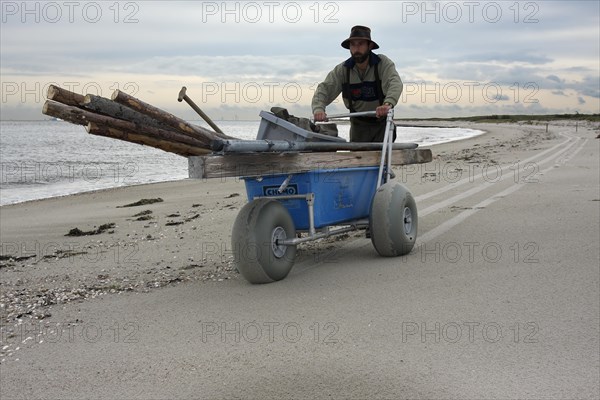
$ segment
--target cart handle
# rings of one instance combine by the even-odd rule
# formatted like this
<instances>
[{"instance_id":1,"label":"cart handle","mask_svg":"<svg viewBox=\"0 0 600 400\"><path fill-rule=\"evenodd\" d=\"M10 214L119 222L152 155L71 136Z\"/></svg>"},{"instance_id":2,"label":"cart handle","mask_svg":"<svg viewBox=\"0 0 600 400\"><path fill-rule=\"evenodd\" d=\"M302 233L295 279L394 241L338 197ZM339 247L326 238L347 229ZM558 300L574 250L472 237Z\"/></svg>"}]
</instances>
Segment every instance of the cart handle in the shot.
<instances>
[{"instance_id":1,"label":"cart handle","mask_svg":"<svg viewBox=\"0 0 600 400\"><path fill-rule=\"evenodd\" d=\"M370 116L375 117L376 115L376 111L365 111L363 112L357 112L342 114L327 115L327 120L344 118L351 117Z\"/></svg>"},{"instance_id":2,"label":"cart handle","mask_svg":"<svg viewBox=\"0 0 600 400\"><path fill-rule=\"evenodd\" d=\"M376 188L378 189L384 183L388 182L392 175L391 168L391 164L393 137L393 129L394 121L393 123L394 109L390 108L387 113L385 133L382 145L382 149L381 156L380 165L377 184ZM386 160L387 158L387 163L385 171L385 179L382 183L383 174L384 170L384 164L386 164Z\"/></svg>"}]
</instances>

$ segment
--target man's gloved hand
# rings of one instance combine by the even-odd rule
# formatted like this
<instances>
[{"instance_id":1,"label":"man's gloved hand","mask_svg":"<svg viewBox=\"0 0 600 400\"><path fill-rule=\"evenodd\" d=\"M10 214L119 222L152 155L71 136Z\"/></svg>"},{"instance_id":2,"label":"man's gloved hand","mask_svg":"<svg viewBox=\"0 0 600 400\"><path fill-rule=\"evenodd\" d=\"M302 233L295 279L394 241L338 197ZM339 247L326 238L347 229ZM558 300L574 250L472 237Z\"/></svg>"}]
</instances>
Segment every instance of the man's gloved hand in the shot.
<instances>
[{"instance_id":1,"label":"man's gloved hand","mask_svg":"<svg viewBox=\"0 0 600 400\"><path fill-rule=\"evenodd\" d=\"M376 108L376 116L379 117L383 117L387 116L388 111L392 108L391 105L386 103Z\"/></svg>"},{"instance_id":2,"label":"man's gloved hand","mask_svg":"<svg viewBox=\"0 0 600 400\"><path fill-rule=\"evenodd\" d=\"M321 111L314 113L314 121L319 121L319 122L328 120L327 119L327 115L325 112Z\"/></svg>"}]
</instances>

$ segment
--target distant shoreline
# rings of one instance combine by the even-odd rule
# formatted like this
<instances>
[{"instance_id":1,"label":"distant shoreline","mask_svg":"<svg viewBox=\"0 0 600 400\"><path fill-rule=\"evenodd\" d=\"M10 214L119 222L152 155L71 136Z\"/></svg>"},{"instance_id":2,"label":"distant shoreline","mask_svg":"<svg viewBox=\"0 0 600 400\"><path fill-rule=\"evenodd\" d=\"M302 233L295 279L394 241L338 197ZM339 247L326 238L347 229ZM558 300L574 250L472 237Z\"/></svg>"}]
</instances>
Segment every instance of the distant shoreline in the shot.
<instances>
[{"instance_id":1,"label":"distant shoreline","mask_svg":"<svg viewBox=\"0 0 600 400\"><path fill-rule=\"evenodd\" d=\"M458 117L438 118L434 117L426 118L408 118L394 119L394 121L437 121L441 122L446 121L463 121L487 123L510 123L528 121L543 121L548 122L558 120L570 120L579 121L600 122L600 114L530 114L518 114L512 115L508 114L488 115L462 117Z\"/></svg>"},{"instance_id":2,"label":"distant shoreline","mask_svg":"<svg viewBox=\"0 0 600 400\"><path fill-rule=\"evenodd\" d=\"M458 117L433 117L419 118L415 117L401 118L395 118L394 122L417 121L434 121L438 122L449 121L465 121L486 123L489 122L510 122L533 121L575 120L573 121L579 121L600 122L600 114L500 114L496 115L491 115L462 116ZM51 118L37 119L6 119L0 118L0 122L42 122L55 121ZM251 122L260 121L260 117L255 119L225 119L217 121L232 122ZM190 122L204 122L195 118L194 120L187 120Z\"/></svg>"}]
</instances>

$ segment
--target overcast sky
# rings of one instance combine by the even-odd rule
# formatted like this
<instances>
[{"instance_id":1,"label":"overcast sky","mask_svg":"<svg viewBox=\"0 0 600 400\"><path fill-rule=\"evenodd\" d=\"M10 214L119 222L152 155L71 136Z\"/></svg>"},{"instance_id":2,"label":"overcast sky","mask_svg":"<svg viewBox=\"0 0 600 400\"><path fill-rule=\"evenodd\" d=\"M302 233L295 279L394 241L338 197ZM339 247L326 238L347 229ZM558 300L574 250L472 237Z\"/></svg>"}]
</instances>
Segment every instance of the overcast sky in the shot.
<instances>
[{"instance_id":1,"label":"overcast sky","mask_svg":"<svg viewBox=\"0 0 600 400\"><path fill-rule=\"evenodd\" d=\"M350 55L339 44L348 36L353 25L366 25L372 28L372 37L381 47L374 52L387 55L394 61L405 86L395 117L444 117L488 114L600 112L600 1L456 1L438 2L408 1L363 2L355 1L302 2L298 1L213 2L174 1L112 1L1 2L1 119L42 119L41 110L48 84L54 83L80 93L93 93L108 97L117 88L184 118L198 119L186 104L176 102L181 86L186 86L190 97L215 119L255 119L260 111L276 105L287 107L294 115L309 116L311 96L317 83L336 65ZM343 112L339 101L328 108L329 112Z\"/></svg>"}]
</instances>

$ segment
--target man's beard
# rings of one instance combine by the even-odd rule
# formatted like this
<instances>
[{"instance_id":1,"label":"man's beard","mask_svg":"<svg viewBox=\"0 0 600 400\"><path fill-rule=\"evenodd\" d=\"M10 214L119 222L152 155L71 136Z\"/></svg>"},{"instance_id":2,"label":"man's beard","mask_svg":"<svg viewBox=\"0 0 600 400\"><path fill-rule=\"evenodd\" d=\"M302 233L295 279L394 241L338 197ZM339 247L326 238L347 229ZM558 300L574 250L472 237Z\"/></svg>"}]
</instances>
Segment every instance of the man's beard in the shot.
<instances>
[{"instance_id":1,"label":"man's beard","mask_svg":"<svg viewBox=\"0 0 600 400\"><path fill-rule=\"evenodd\" d=\"M352 55L353 60L354 58L355 63L360 64L366 61L369 55L369 53L362 54L360 53L356 53Z\"/></svg>"}]
</instances>

